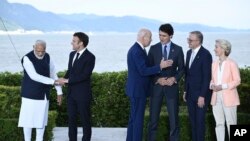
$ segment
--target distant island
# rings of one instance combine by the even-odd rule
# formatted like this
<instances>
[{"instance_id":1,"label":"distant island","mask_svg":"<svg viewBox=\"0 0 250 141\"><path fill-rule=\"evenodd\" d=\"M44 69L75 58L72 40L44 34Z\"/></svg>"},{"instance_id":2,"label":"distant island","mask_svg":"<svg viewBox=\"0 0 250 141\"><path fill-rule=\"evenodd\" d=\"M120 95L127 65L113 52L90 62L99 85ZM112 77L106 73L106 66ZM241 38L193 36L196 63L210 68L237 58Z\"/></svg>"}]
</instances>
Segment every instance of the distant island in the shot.
<instances>
[{"instance_id":1,"label":"distant island","mask_svg":"<svg viewBox=\"0 0 250 141\"><path fill-rule=\"evenodd\" d=\"M70 15L62 14L57 14L50 12L46 12L40 11L30 5L24 4L14 3L10 3L6 0L0 0L0 19L1 17L0 26L0 30L5 31L4 24L8 31L12 31L19 30L28 31L32 30L45 32L58 31L78 31L80 30L88 32L137 32L140 28L145 27L150 29L153 31L157 31L160 24L164 23L164 22L156 20L134 16L125 16L121 17L109 16L101 16L90 14L68 14ZM188 32L192 30L199 30L203 32L250 32L250 30L241 30L231 29L220 27L213 27L200 24L192 23L194 24L186 23L179 23L171 22L175 29L175 31L184 32Z\"/></svg>"}]
</instances>

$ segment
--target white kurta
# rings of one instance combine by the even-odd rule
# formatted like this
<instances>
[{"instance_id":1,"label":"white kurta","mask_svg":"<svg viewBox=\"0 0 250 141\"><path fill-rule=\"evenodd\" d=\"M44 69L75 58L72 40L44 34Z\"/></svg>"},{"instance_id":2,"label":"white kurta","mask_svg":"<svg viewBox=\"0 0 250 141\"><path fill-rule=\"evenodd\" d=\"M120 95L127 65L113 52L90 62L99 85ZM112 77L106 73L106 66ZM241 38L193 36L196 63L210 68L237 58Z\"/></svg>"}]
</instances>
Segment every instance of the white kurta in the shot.
<instances>
[{"instance_id":1,"label":"white kurta","mask_svg":"<svg viewBox=\"0 0 250 141\"><path fill-rule=\"evenodd\" d=\"M22 103L20 111L18 127L38 128L43 128L47 125L48 117L49 102L45 96L45 100L38 100L26 98L22 97ZM58 79L53 62L50 58L50 78L41 75L36 72L34 67L32 63L29 59L29 58L25 56L23 60L23 66L30 78L35 81L45 84L49 84L53 85L55 80ZM58 95L62 95L62 90L61 86L55 86Z\"/></svg>"},{"instance_id":2,"label":"white kurta","mask_svg":"<svg viewBox=\"0 0 250 141\"><path fill-rule=\"evenodd\" d=\"M22 104L21 106L19 120L18 127L38 128L44 128L47 124L48 118L48 114L49 102L47 99L41 100L36 100L25 98L23 96L22 100Z\"/></svg>"}]
</instances>

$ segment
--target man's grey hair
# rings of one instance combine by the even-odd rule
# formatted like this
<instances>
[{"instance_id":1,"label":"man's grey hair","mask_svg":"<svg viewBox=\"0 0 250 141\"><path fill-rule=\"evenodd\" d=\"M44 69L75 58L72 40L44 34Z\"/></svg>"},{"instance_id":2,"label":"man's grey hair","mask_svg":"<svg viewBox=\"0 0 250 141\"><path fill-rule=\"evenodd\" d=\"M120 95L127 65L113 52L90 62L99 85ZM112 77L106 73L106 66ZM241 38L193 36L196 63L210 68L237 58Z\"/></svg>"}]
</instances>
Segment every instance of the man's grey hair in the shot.
<instances>
[{"instance_id":1,"label":"man's grey hair","mask_svg":"<svg viewBox=\"0 0 250 141\"><path fill-rule=\"evenodd\" d=\"M149 29L143 28L141 29L140 30L137 35L137 40L140 40L147 35L151 33L151 31Z\"/></svg>"},{"instance_id":2,"label":"man's grey hair","mask_svg":"<svg viewBox=\"0 0 250 141\"><path fill-rule=\"evenodd\" d=\"M46 48L46 42L43 40L36 40L35 45L33 46L41 45Z\"/></svg>"},{"instance_id":3,"label":"man's grey hair","mask_svg":"<svg viewBox=\"0 0 250 141\"><path fill-rule=\"evenodd\" d=\"M196 35L201 45L203 42L203 34L199 31L191 31L190 34L192 34Z\"/></svg>"}]
</instances>

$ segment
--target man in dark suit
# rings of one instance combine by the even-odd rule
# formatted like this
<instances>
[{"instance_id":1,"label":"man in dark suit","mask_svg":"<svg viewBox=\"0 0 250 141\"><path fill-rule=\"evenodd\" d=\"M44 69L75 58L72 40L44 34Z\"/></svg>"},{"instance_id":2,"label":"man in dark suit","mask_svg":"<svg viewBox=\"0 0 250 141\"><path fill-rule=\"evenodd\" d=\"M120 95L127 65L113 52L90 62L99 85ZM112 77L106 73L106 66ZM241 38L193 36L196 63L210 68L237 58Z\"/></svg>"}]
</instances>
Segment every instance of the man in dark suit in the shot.
<instances>
[{"instance_id":1,"label":"man in dark suit","mask_svg":"<svg viewBox=\"0 0 250 141\"><path fill-rule=\"evenodd\" d=\"M163 97L165 96L168 115L169 115L170 131L170 136L169 134L170 141L179 141L179 119L178 117L179 107L178 103L179 99L179 92L178 83L183 75L184 71L184 56L182 48L171 41L174 32L173 27L169 24L162 24L159 29L159 34L160 42L150 47L148 58L149 58L150 67L160 63L162 57L164 57L167 61L171 62L171 66L164 69L158 74L154 75L152 78L152 91L150 97L150 118L148 128L148 141L156 141L157 128L162 104Z\"/></svg>"},{"instance_id":2,"label":"man in dark suit","mask_svg":"<svg viewBox=\"0 0 250 141\"><path fill-rule=\"evenodd\" d=\"M202 46L203 40L203 36L201 32L199 31L192 31L187 39L189 46L190 50L187 51L186 59L185 80L185 91L183 97L184 101L188 102L187 103L188 111L192 129L192 140L195 141L204 141L205 139L205 116L207 109L209 102L210 104L211 96L211 91L209 90L209 86L211 78L211 71L212 57L209 51Z\"/></svg>"},{"instance_id":3,"label":"man in dark suit","mask_svg":"<svg viewBox=\"0 0 250 141\"><path fill-rule=\"evenodd\" d=\"M95 62L95 56L86 48L89 41L89 37L84 33L80 32L76 32L73 36L72 45L74 50L70 53L68 65L68 69L64 77L65 78L63 81L68 84L67 107L68 114L69 130L68 134L70 141L77 141L77 113L81 114L80 115L81 124L83 129L83 134L82 141L91 141L91 121L90 106L92 97L91 86L91 75L94 68Z\"/></svg>"},{"instance_id":4,"label":"man in dark suit","mask_svg":"<svg viewBox=\"0 0 250 141\"><path fill-rule=\"evenodd\" d=\"M126 140L129 141L142 141L142 137L143 125L145 109L146 102L146 98L148 94L150 78L149 76L153 74L156 74L160 72L162 68L168 67L170 65L165 61L160 61L159 64L151 67L147 67L149 66L146 52L145 47L146 47L150 44L152 35L150 31L147 29L141 29L138 33L137 37L137 41L129 50L127 55L128 75L126 86L126 95L129 97L131 106L130 109L130 115L129 119L127 132L127 136Z\"/></svg>"}]
</instances>

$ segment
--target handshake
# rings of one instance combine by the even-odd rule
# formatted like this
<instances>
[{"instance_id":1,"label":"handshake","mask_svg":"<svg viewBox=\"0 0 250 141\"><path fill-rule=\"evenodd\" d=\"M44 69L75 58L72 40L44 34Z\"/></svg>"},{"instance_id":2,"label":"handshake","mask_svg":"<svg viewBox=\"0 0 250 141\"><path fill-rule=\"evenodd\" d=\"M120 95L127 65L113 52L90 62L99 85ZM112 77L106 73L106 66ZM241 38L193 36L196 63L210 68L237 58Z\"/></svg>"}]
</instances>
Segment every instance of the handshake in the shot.
<instances>
[{"instance_id":1,"label":"handshake","mask_svg":"<svg viewBox=\"0 0 250 141\"><path fill-rule=\"evenodd\" d=\"M172 66L173 62L174 61L170 59L168 60L164 60L164 59L163 57L160 63L160 67L161 69L166 68Z\"/></svg>"},{"instance_id":2,"label":"handshake","mask_svg":"<svg viewBox=\"0 0 250 141\"><path fill-rule=\"evenodd\" d=\"M62 86L66 84L67 82L68 84L68 79L62 78L60 78L54 81L54 85L58 85Z\"/></svg>"}]
</instances>

